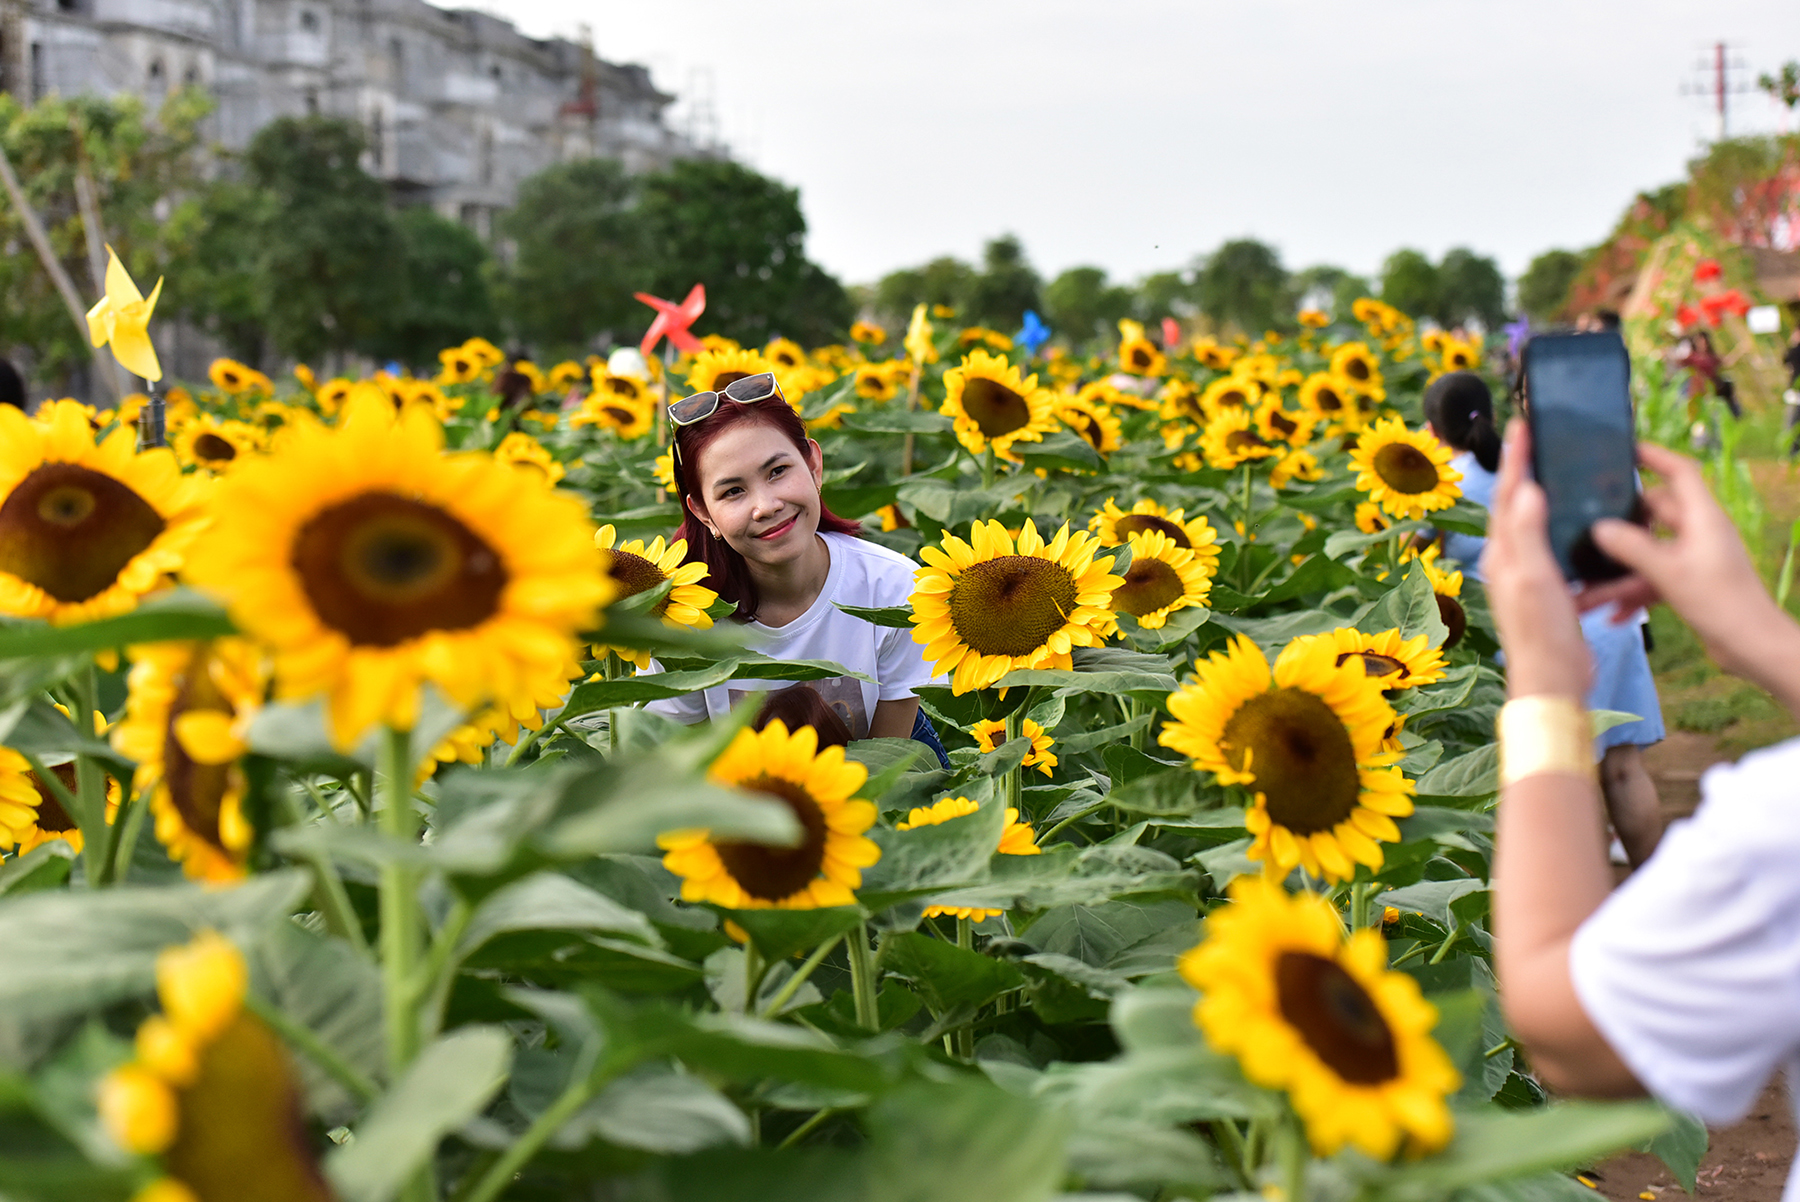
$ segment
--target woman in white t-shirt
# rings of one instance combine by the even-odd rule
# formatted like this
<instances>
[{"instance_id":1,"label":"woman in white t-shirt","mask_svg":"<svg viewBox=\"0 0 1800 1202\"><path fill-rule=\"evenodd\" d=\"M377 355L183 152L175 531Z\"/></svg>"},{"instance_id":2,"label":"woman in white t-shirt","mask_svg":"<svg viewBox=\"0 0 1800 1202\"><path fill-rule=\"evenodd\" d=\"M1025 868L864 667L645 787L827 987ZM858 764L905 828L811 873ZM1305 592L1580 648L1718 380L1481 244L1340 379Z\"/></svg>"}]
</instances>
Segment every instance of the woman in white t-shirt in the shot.
<instances>
[{"instance_id":1,"label":"woman in white t-shirt","mask_svg":"<svg viewBox=\"0 0 1800 1202\"><path fill-rule=\"evenodd\" d=\"M841 611L839 604L872 608L908 605L917 565L903 555L859 538L860 525L831 513L822 500L823 454L768 372L733 381L721 392L696 394L673 404L675 485L686 514L678 536L687 540L689 560L707 564L709 586L738 607L735 617L751 626L754 647L773 658L829 660L871 678L839 677L807 683L842 718L853 740L873 737L918 738L943 755L936 733L920 711L915 690L933 678L909 629L880 626ZM649 704L653 711L690 724L721 717L751 693L780 691L786 681L735 680L694 694Z\"/></svg>"},{"instance_id":2,"label":"woman in white t-shirt","mask_svg":"<svg viewBox=\"0 0 1800 1202\"><path fill-rule=\"evenodd\" d=\"M1615 891L1608 868L1583 698L1589 666L1575 609L1610 605L1624 615L1661 599L1686 620L1721 667L1767 690L1800 715L1800 627L1770 599L1729 518L1709 494L1697 463L1654 445L1640 447L1640 461L1665 481L1644 499L1669 540L1622 521L1597 521L1592 537L1632 574L1570 596L1547 544L1545 495L1523 472L1530 451L1524 426L1515 422L1494 500L1483 561L1490 603L1506 656L1509 698L1499 720L1501 784L1494 869L1495 961L1504 1011L1540 1079L1564 1094L1618 1095L1647 1091L1714 1124L1740 1120L1778 1068L1800 1081L1800 782L1800 739L1753 753L1734 766L1712 768L1702 780L1702 804L1691 819L1671 824L1651 858ZM1785 1199L1800 1201L1800 1180L1790 1176Z\"/></svg>"}]
</instances>

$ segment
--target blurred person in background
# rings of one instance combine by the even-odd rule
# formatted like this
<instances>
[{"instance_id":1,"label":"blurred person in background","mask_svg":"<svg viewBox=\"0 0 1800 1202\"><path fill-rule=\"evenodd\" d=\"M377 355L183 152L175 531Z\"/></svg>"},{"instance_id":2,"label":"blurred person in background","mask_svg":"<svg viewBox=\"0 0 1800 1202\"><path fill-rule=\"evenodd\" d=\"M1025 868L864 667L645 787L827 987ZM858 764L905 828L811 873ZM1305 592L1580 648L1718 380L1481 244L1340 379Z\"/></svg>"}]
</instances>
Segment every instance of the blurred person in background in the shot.
<instances>
[{"instance_id":1,"label":"blurred person in background","mask_svg":"<svg viewBox=\"0 0 1800 1202\"><path fill-rule=\"evenodd\" d=\"M1785 429L1793 431L1800 422L1800 323L1790 335L1788 346L1785 351L1783 361L1790 373L1790 381L1783 395L1785 415ZM1789 458L1800 452L1800 430L1796 430L1788 449Z\"/></svg>"},{"instance_id":2,"label":"blurred person in background","mask_svg":"<svg viewBox=\"0 0 1800 1202\"><path fill-rule=\"evenodd\" d=\"M1644 495L1647 508L1669 539L1629 523L1604 519L1591 530L1599 546L1631 574L1571 595L1550 550L1545 495L1525 474L1530 434L1515 422L1497 485L1483 564L1493 616L1506 657L1508 700L1499 717L1500 782L1493 870L1494 960L1505 1016L1542 1082L1564 1095L1625 1096L1646 1092L1709 1123L1733 1123L1750 1111L1776 1070L1800 1080L1800 811L1800 739L1750 753L1733 765L1716 765L1701 780L1702 802L1692 818L1673 824L1651 860L1616 889L1606 861L1599 795L1586 752L1591 727L1581 699L1590 684L1576 608L1635 610L1662 600L1689 623L1718 666L1762 688L1800 717L1800 626L1769 597L1730 519L1708 491L1698 464L1663 447L1640 445L1640 462L1664 481ZM1790 1177L1785 1198L1800 1198L1800 1182Z\"/></svg>"},{"instance_id":3,"label":"blurred person in background","mask_svg":"<svg viewBox=\"0 0 1800 1202\"><path fill-rule=\"evenodd\" d=\"M23 410L26 408L26 395L23 381L19 373L10 361L0 358L0 404L7 405Z\"/></svg>"}]
</instances>

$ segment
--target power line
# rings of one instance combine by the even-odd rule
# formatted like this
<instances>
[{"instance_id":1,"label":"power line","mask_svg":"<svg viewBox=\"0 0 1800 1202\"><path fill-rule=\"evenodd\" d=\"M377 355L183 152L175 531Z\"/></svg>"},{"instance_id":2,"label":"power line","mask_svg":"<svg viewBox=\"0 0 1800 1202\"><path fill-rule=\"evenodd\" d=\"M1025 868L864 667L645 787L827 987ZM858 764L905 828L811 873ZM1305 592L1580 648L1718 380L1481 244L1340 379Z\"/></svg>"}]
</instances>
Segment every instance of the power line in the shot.
<instances>
[{"instance_id":1,"label":"power line","mask_svg":"<svg viewBox=\"0 0 1800 1202\"><path fill-rule=\"evenodd\" d=\"M1700 96L1709 99L1716 114L1717 126L1717 140L1722 141L1729 137L1730 96L1757 91L1756 85L1738 74L1748 70L1746 60L1735 54L1728 43L1720 41L1713 44L1708 54L1694 64L1695 79L1682 86L1681 95Z\"/></svg>"}]
</instances>

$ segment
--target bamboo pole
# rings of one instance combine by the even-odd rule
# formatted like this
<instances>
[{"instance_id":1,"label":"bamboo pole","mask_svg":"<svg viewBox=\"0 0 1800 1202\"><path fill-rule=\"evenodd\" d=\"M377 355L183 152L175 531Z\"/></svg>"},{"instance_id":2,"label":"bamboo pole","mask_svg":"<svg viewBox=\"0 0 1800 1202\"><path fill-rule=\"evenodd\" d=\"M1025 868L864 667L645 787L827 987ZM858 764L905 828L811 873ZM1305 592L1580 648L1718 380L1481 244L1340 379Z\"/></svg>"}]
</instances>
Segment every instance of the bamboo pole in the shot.
<instances>
[{"instance_id":1,"label":"bamboo pole","mask_svg":"<svg viewBox=\"0 0 1800 1202\"><path fill-rule=\"evenodd\" d=\"M26 228L26 232L78 330L82 345L89 346L89 332L84 308L73 283L50 243L46 230L25 196L4 148L0 146L0 180Z\"/></svg>"},{"instance_id":2,"label":"bamboo pole","mask_svg":"<svg viewBox=\"0 0 1800 1202\"><path fill-rule=\"evenodd\" d=\"M76 167L75 184L78 207L82 220L91 280L96 295L105 295L106 261L104 231L95 184L89 170L83 135L73 115L69 123L76 150ZM121 367L108 347L94 349L97 372L111 392L115 403L121 403L126 392L121 376Z\"/></svg>"}]
</instances>

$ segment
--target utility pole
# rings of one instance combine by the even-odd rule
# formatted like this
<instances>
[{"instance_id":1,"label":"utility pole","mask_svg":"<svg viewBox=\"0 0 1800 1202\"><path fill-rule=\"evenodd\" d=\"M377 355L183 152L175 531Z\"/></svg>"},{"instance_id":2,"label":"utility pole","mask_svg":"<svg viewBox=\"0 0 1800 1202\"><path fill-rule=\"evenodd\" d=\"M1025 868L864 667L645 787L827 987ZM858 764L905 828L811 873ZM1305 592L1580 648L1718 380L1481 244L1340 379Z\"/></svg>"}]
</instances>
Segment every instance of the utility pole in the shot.
<instances>
[{"instance_id":1,"label":"utility pole","mask_svg":"<svg viewBox=\"0 0 1800 1202\"><path fill-rule=\"evenodd\" d=\"M1716 116L1716 140L1723 141L1729 137L1729 96L1750 92L1754 88L1747 82L1733 79L1733 73L1745 70L1746 64L1742 58L1731 53L1731 46L1721 41L1713 44L1706 58L1696 63L1694 68L1699 78L1681 89L1683 95L1702 96L1710 100Z\"/></svg>"}]
</instances>

